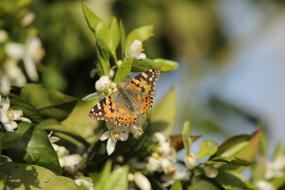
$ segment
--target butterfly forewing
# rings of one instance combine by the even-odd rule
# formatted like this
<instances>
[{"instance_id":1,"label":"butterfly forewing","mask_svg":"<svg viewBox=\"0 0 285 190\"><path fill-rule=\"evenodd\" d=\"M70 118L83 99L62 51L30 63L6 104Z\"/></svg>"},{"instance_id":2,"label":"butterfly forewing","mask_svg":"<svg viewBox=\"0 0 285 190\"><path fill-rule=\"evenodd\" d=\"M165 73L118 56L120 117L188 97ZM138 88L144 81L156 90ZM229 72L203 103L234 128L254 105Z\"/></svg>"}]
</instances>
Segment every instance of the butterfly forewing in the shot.
<instances>
[{"instance_id":1,"label":"butterfly forewing","mask_svg":"<svg viewBox=\"0 0 285 190\"><path fill-rule=\"evenodd\" d=\"M97 120L102 120L114 122L116 119L116 103L115 98L115 94L111 96L108 96L99 101L91 110L89 114L90 117Z\"/></svg>"},{"instance_id":2,"label":"butterfly forewing","mask_svg":"<svg viewBox=\"0 0 285 190\"><path fill-rule=\"evenodd\" d=\"M160 74L160 69L150 69L145 72L141 73L135 77L119 86L119 90L110 96L105 97L101 101L96 104L90 112L90 117L94 119L101 120L110 121L118 125L126 126L130 125L135 124L139 117L144 114L148 112L151 108L153 103L154 95L154 90L155 86Z\"/></svg>"},{"instance_id":3,"label":"butterfly forewing","mask_svg":"<svg viewBox=\"0 0 285 190\"><path fill-rule=\"evenodd\" d=\"M158 69L150 69L145 72L141 73L127 83L125 84L124 88L127 93L130 94L130 98L132 98L134 106L135 105L137 105L137 112L141 115L147 113L151 108L153 103L154 97L154 89L157 81L160 75L160 70Z\"/></svg>"}]
</instances>

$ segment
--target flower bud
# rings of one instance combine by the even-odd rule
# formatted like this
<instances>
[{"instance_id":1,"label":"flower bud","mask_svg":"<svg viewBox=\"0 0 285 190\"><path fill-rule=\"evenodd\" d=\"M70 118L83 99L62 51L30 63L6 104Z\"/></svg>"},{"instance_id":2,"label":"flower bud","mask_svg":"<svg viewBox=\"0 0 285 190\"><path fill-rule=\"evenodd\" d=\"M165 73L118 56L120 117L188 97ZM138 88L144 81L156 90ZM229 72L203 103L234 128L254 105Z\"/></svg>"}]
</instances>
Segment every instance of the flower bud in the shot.
<instances>
[{"instance_id":1,"label":"flower bud","mask_svg":"<svg viewBox=\"0 0 285 190\"><path fill-rule=\"evenodd\" d=\"M192 169L196 167L197 161L196 157L193 153L189 153L191 154L185 156L184 161L185 164L187 168L191 170Z\"/></svg>"},{"instance_id":2,"label":"flower bud","mask_svg":"<svg viewBox=\"0 0 285 190\"><path fill-rule=\"evenodd\" d=\"M215 168L211 166L205 166L204 168L204 172L207 177L211 178L215 178L218 174L218 169Z\"/></svg>"},{"instance_id":3,"label":"flower bud","mask_svg":"<svg viewBox=\"0 0 285 190\"><path fill-rule=\"evenodd\" d=\"M142 174L143 173L137 172L134 175L134 181L138 188L142 190L151 190L151 185L147 177Z\"/></svg>"}]
</instances>

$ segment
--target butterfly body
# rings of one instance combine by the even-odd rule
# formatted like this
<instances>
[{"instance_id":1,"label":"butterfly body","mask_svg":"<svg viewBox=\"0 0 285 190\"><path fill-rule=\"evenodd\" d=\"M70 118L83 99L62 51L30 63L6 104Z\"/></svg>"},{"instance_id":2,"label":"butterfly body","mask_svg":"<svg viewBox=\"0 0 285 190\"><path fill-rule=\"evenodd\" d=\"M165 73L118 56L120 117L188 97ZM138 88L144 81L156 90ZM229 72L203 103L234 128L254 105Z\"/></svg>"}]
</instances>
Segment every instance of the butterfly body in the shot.
<instances>
[{"instance_id":1,"label":"butterfly body","mask_svg":"<svg viewBox=\"0 0 285 190\"><path fill-rule=\"evenodd\" d=\"M117 91L110 95L104 98L97 103L90 112L90 117L97 120L103 120L107 121L112 122L117 125L124 126L134 125L141 117L151 109L153 103L154 95L154 90L156 82L159 77L160 73L160 69L150 69L145 72L141 73L135 77L131 79L127 80L118 86Z\"/></svg>"}]
</instances>

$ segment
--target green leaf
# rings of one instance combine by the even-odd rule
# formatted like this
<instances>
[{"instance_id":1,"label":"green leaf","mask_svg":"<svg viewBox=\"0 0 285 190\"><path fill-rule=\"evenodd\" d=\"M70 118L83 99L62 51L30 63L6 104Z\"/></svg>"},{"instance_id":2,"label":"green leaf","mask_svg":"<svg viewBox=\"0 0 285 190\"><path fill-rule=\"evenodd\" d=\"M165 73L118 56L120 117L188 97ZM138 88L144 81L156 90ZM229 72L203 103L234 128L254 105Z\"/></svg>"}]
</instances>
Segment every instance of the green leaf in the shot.
<instances>
[{"instance_id":1,"label":"green leaf","mask_svg":"<svg viewBox=\"0 0 285 190\"><path fill-rule=\"evenodd\" d=\"M19 109L23 111L23 116L29 118L32 122L36 123L39 123L43 118L40 113L35 107L31 105L22 98L16 95L12 94L9 97L11 102L11 106L15 109Z\"/></svg>"},{"instance_id":2,"label":"green leaf","mask_svg":"<svg viewBox=\"0 0 285 190\"><path fill-rule=\"evenodd\" d=\"M265 176L266 168L267 161L266 156L262 156L257 160L256 164L253 169L252 176L252 181L254 185L257 181L262 180L263 180Z\"/></svg>"},{"instance_id":3,"label":"green leaf","mask_svg":"<svg viewBox=\"0 0 285 190\"><path fill-rule=\"evenodd\" d=\"M197 158L199 159L212 156L212 155L216 153L218 148L217 147L217 146L213 141L209 140L205 140L199 147L199 152L198 150Z\"/></svg>"},{"instance_id":4,"label":"green leaf","mask_svg":"<svg viewBox=\"0 0 285 190\"><path fill-rule=\"evenodd\" d=\"M125 43L126 35L122 21L120 21L119 29L120 31L120 37L121 51L122 55L121 56L122 60L125 56L124 57L125 48L126 43L125 45Z\"/></svg>"},{"instance_id":5,"label":"green leaf","mask_svg":"<svg viewBox=\"0 0 285 190\"><path fill-rule=\"evenodd\" d=\"M82 3L81 6L82 11L84 15L86 21L91 31L95 34L96 28L99 23L102 23L102 21L99 17L98 18L94 12Z\"/></svg>"},{"instance_id":6,"label":"green leaf","mask_svg":"<svg viewBox=\"0 0 285 190\"><path fill-rule=\"evenodd\" d=\"M129 171L128 167L124 166L126 167L121 167L113 171L109 178L108 182L105 184L105 188L103 189L110 190L128 190L128 171Z\"/></svg>"},{"instance_id":7,"label":"green leaf","mask_svg":"<svg viewBox=\"0 0 285 190\"><path fill-rule=\"evenodd\" d=\"M195 179L193 180L191 186L188 187L188 190L220 190L220 188L219 188L213 183L212 183L209 181L197 178L193 178Z\"/></svg>"},{"instance_id":8,"label":"green leaf","mask_svg":"<svg viewBox=\"0 0 285 190\"><path fill-rule=\"evenodd\" d=\"M192 142L191 133L191 129L190 122L188 121L186 121L183 126L182 135L184 147L185 153L187 155L191 154L190 153L191 146Z\"/></svg>"},{"instance_id":9,"label":"green leaf","mask_svg":"<svg viewBox=\"0 0 285 190\"><path fill-rule=\"evenodd\" d=\"M100 71L101 75L109 75L110 64L109 61L111 54L112 54L108 48L106 44L101 38L97 38L97 42L96 51L98 58L98 67Z\"/></svg>"},{"instance_id":10,"label":"green leaf","mask_svg":"<svg viewBox=\"0 0 285 190\"><path fill-rule=\"evenodd\" d=\"M154 35L153 30L153 26L149 25L145 26L143 26L135 29L130 32L126 39L126 46L125 53L126 57L128 54L128 50L130 46L133 42L134 40L138 40L142 41L142 42L147 40Z\"/></svg>"},{"instance_id":11,"label":"green leaf","mask_svg":"<svg viewBox=\"0 0 285 190\"><path fill-rule=\"evenodd\" d=\"M57 174L61 174L61 170L58 159L57 155L50 143L49 139L45 131L40 128L35 127L28 123L22 123L20 128L24 128L25 133L23 135L21 143L20 143L15 147L8 150L8 155L12 160L21 162L25 162L31 164L36 164L42 166L51 170Z\"/></svg>"},{"instance_id":12,"label":"green leaf","mask_svg":"<svg viewBox=\"0 0 285 190\"><path fill-rule=\"evenodd\" d=\"M280 189L284 188L285 181L285 177L283 176L281 177L277 177L270 180L270 182L276 189Z\"/></svg>"},{"instance_id":13,"label":"green leaf","mask_svg":"<svg viewBox=\"0 0 285 190\"><path fill-rule=\"evenodd\" d=\"M150 117L150 125L151 125L148 129L148 131L152 134L156 132L162 132L167 135L171 134L171 133L175 127L176 117L176 98L175 89L171 88L166 94L154 107L151 112Z\"/></svg>"},{"instance_id":14,"label":"green leaf","mask_svg":"<svg viewBox=\"0 0 285 190\"><path fill-rule=\"evenodd\" d=\"M116 18L114 17L113 17L111 22L110 25L110 32L112 39L112 44L111 48L114 55L116 52L116 50L120 41L120 27Z\"/></svg>"},{"instance_id":15,"label":"green leaf","mask_svg":"<svg viewBox=\"0 0 285 190\"><path fill-rule=\"evenodd\" d=\"M237 189L248 190L253 190L255 189L252 184L251 184L248 182L243 178L238 173L230 171L220 171L218 175L215 179L215 181L221 185L224 189L229 190Z\"/></svg>"},{"instance_id":16,"label":"green leaf","mask_svg":"<svg viewBox=\"0 0 285 190\"><path fill-rule=\"evenodd\" d=\"M128 167L123 167L119 168L112 172L111 171L111 162L107 162L107 163L104 168L102 173L100 175L98 180L96 184L95 190L102 190L100 189L109 190L127 190L128 188L128 177L127 179L128 173Z\"/></svg>"},{"instance_id":17,"label":"green leaf","mask_svg":"<svg viewBox=\"0 0 285 190\"><path fill-rule=\"evenodd\" d=\"M95 190L99 190L104 189L106 183L107 185L111 171L112 165L110 161L108 161L105 165L103 170L100 174L99 179L97 181L96 185Z\"/></svg>"},{"instance_id":18,"label":"green leaf","mask_svg":"<svg viewBox=\"0 0 285 190\"><path fill-rule=\"evenodd\" d=\"M8 132L0 131L0 146L2 150L8 149L13 147L17 145L17 144L21 142L22 138L27 131L29 129L26 126L27 124L23 122L18 125L18 129L16 131L12 132Z\"/></svg>"},{"instance_id":19,"label":"green leaf","mask_svg":"<svg viewBox=\"0 0 285 190\"><path fill-rule=\"evenodd\" d=\"M237 157L244 160L251 161L255 156L257 152L260 139L261 135L261 131L258 131L251 135L241 135L233 137L227 140L218 147L218 150L214 157L220 156L221 157Z\"/></svg>"},{"instance_id":20,"label":"green leaf","mask_svg":"<svg viewBox=\"0 0 285 190\"><path fill-rule=\"evenodd\" d=\"M60 120L64 118L68 115L70 111L73 107L77 100L73 97L64 94L60 92L53 89L48 89L41 85L37 84L28 84L21 90L20 97L22 98L27 102L39 110L39 111L43 116L48 117L55 118Z\"/></svg>"},{"instance_id":21,"label":"green leaf","mask_svg":"<svg viewBox=\"0 0 285 190\"><path fill-rule=\"evenodd\" d=\"M153 68L158 68L163 72L168 72L173 71L177 69L179 65L178 63L170 60L162 59L135 59L133 65L132 71L136 72L140 71L139 72L147 70Z\"/></svg>"},{"instance_id":22,"label":"green leaf","mask_svg":"<svg viewBox=\"0 0 285 190\"><path fill-rule=\"evenodd\" d=\"M52 131L58 136L62 139L67 141L79 147L83 148L83 147L88 145L89 144L84 137L81 136L81 134L74 130L70 127L62 124L56 120L52 119L48 119L43 121L42 122L36 126L45 130L49 130Z\"/></svg>"},{"instance_id":23,"label":"green leaf","mask_svg":"<svg viewBox=\"0 0 285 190\"><path fill-rule=\"evenodd\" d=\"M122 65L119 66L115 76L114 81L115 82L118 84L119 84L128 76L131 71L133 61L134 60L130 58L126 58L123 62Z\"/></svg>"},{"instance_id":24,"label":"green leaf","mask_svg":"<svg viewBox=\"0 0 285 190\"><path fill-rule=\"evenodd\" d=\"M65 177L57 176L49 170L39 166L35 165L18 164L11 162L7 162L4 164L0 165L0 171L10 177L6 178L6 188L11 189L19 190L23 189L38 190L49 190L53 189L64 190L77 190L79 189L76 185L72 179Z\"/></svg>"},{"instance_id":25,"label":"green leaf","mask_svg":"<svg viewBox=\"0 0 285 190\"><path fill-rule=\"evenodd\" d=\"M273 155L273 160L277 159L278 157L283 156L285 155L285 148L283 144L280 143L276 145Z\"/></svg>"},{"instance_id":26,"label":"green leaf","mask_svg":"<svg viewBox=\"0 0 285 190\"><path fill-rule=\"evenodd\" d=\"M98 125L98 121L94 120L93 120L89 117L89 113L92 108L96 105L99 100L99 97L94 97L94 98L90 100L80 101L78 102L72 111L65 120L61 122L61 124L72 130L79 134L89 142L91 143L95 141L98 137L94 134L94 130L97 129Z\"/></svg>"},{"instance_id":27,"label":"green leaf","mask_svg":"<svg viewBox=\"0 0 285 190\"><path fill-rule=\"evenodd\" d=\"M172 185L170 190L183 190L182 185L180 181L176 180L173 185Z\"/></svg>"}]
</instances>

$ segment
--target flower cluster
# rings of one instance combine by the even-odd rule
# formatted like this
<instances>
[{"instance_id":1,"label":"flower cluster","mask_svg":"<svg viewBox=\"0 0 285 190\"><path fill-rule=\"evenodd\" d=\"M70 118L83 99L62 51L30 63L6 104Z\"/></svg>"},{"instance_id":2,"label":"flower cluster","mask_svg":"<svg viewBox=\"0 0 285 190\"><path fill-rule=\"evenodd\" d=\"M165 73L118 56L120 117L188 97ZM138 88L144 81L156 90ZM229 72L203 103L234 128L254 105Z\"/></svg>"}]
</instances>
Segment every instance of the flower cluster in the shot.
<instances>
[{"instance_id":1,"label":"flower cluster","mask_svg":"<svg viewBox=\"0 0 285 190\"><path fill-rule=\"evenodd\" d=\"M269 161L265 162L265 168L264 179L261 179L257 181L255 185L256 185L257 189L262 190L276 190L276 189L272 183L271 185L271 180L284 177L285 171L285 156L283 155L278 155L273 161Z\"/></svg>"},{"instance_id":2,"label":"flower cluster","mask_svg":"<svg viewBox=\"0 0 285 190\"><path fill-rule=\"evenodd\" d=\"M132 133L134 138L136 138L140 136L143 132L142 128L138 126L134 125L130 126L119 126L112 124L114 123L107 122L107 124L106 125L108 130L103 133L100 137L100 140L103 141L107 140L107 151L108 155L110 155L114 152L116 144L119 141L125 141L128 139L129 135L129 133Z\"/></svg>"},{"instance_id":3,"label":"flower cluster","mask_svg":"<svg viewBox=\"0 0 285 190\"><path fill-rule=\"evenodd\" d=\"M39 77L37 71L36 66L42 59L44 55L44 50L40 40L34 32L27 34L23 43L21 42L17 42L10 36L8 31L1 29L0 32L0 49L3 49L3 53L5 54L0 61L3 63L0 67L0 93L6 95L9 93L11 86L16 86L21 87L25 85L27 81L27 79L24 73L26 73L28 77L31 81L38 81ZM21 27L25 30L33 21L35 16L32 12L28 12L20 21ZM21 63L23 63L24 72L21 68L22 68Z\"/></svg>"},{"instance_id":4,"label":"flower cluster","mask_svg":"<svg viewBox=\"0 0 285 190\"><path fill-rule=\"evenodd\" d=\"M105 94L108 95L116 91L117 91L117 84L112 81L109 76L101 76L99 80L97 80L95 84L95 89L96 87L97 92L100 92Z\"/></svg>"},{"instance_id":5,"label":"flower cluster","mask_svg":"<svg viewBox=\"0 0 285 190\"><path fill-rule=\"evenodd\" d=\"M56 151L59 161L61 167L66 169L69 170L74 170L75 167L79 164L82 159L82 156L79 154L70 154L70 153L67 148L63 146L59 146L59 145L55 143L60 140L59 138L55 136L51 136L51 134L50 133L49 138L51 143L54 150Z\"/></svg>"},{"instance_id":6,"label":"flower cluster","mask_svg":"<svg viewBox=\"0 0 285 190\"><path fill-rule=\"evenodd\" d=\"M187 178L187 174L184 172L178 170L177 163L176 153L175 148L171 147L170 140L166 136L161 133L155 133L154 135L157 141L158 141L158 145L152 153L152 154L148 159L147 165L146 167L148 171L152 173L155 172L162 172L166 175L163 176L163 180L168 183L164 184L167 185L171 184L177 179L182 179Z\"/></svg>"},{"instance_id":7,"label":"flower cluster","mask_svg":"<svg viewBox=\"0 0 285 190\"><path fill-rule=\"evenodd\" d=\"M143 50L143 45L142 41L138 40L134 40L130 46L128 50L129 56L136 59L145 59L146 57L145 53L143 53L144 49Z\"/></svg>"},{"instance_id":8,"label":"flower cluster","mask_svg":"<svg viewBox=\"0 0 285 190\"><path fill-rule=\"evenodd\" d=\"M22 121L29 122L31 121L27 118L23 117L23 113L22 110L15 110L10 107L10 100L7 96L7 98L3 98L0 94L0 122L5 129L6 131L10 132L14 131L17 127L19 125L15 122L18 121Z\"/></svg>"}]
</instances>

